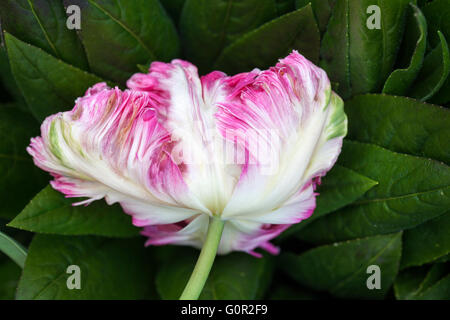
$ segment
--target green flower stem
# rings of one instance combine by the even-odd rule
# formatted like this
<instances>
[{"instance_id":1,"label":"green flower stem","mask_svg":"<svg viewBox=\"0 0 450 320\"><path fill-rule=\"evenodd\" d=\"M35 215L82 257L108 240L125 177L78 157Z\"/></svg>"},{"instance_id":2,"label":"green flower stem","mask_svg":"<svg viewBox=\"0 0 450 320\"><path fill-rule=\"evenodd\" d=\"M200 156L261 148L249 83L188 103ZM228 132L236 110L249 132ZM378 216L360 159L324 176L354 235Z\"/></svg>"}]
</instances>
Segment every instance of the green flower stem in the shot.
<instances>
[{"instance_id":1,"label":"green flower stem","mask_svg":"<svg viewBox=\"0 0 450 320\"><path fill-rule=\"evenodd\" d=\"M217 218L211 217L209 224L206 239L192 274L183 292L180 297L180 300L196 300L200 295L208 277L215 258L222 234L225 222Z\"/></svg>"}]
</instances>

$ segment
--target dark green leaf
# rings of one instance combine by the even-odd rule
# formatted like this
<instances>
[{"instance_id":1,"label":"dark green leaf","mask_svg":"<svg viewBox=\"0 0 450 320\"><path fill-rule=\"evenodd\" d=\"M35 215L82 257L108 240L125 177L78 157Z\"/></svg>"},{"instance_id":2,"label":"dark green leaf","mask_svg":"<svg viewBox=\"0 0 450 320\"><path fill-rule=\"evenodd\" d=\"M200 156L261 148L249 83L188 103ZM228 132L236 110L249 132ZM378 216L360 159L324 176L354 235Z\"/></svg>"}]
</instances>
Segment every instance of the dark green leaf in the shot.
<instances>
[{"instance_id":1,"label":"dark green leaf","mask_svg":"<svg viewBox=\"0 0 450 320\"><path fill-rule=\"evenodd\" d=\"M445 37L438 30L439 37L441 41L439 45L429 54L425 58L422 69L419 74L416 81L410 90L409 96L425 101L434 96L444 84L450 72L450 55L448 46Z\"/></svg>"},{"instance_id":2,"label":"dark green leaf","mask_svg":"<svg viewBox=\"0 0 450 320\"><path fill-rule=\"evenodd\" d=\"M72 204L85 199L75 198L66 198L49 185L37 194L18 216L7 225L9 226L34 232L67 235L96 235L116 237L127 237L139 235L139 229L135 227L131 224L131 217L125 214L118 204L108 206L103 200L95 201L91 204L87 206L73 206Z\"/></svg>"},{"instance_id":3,"label":"dark green leaf","mask_svg":"<svg viewBox=\"0 0 450 320\"><path fill-rule=\"evenodd\" d=\"M443 278L434 285L425 291L420 295L418 297L419 300L450 300L450 274L447 275L447 276Z\"/></svg>"},{"instance_id":4,"label":"dark green leaf","mask_svg":"<svg viewBox=\"0 0 450 320\"><path fill-rule=\"evenodd\" d=\"M31 111L36 118L41 121L48 115L67 110L72 108L77 97L82 96L88 87L103 80L95 76L63 62L46 53L42 50L38 48L23 42L6 32L5 37L12 72L18 85L22 92Z\"/></svg>"},{"instance_id":5,"label":"dark green leaf","mask_svg":"<svg viewBox=\"0 0 450 320\"><path fill-rule=\"evenodd\" d=\"M224 256L217 256L211 272L199 299L257 299L262 297L267 286L270 283L272 270L272 262L270 258L266 257L259 259L243 253L234 253ZM157 289L160 295L164 299L178 299L184 288L194 267L198 255L198 251L192 249L182 248L177 248L165 259L164 263L158 271L156 279Z\"/></svg>"},{"instance_id":6,"label":"dark green leaf","mask_svg":"<svg viewBox=\"0 0 450 320\"><path fill-rule=\"evenodd\" d=\"M421 69L425 54L427 37L427 23L422 13L419 8L412 4L410 4L414 13L408 16L407 26L415 26L406 28L406 34L404 40L405 51L407 56L411 57L409 63L404 68L398 69L392 72L384 85L382 92L388 94L404 95L418 75Z\"/></svg>"},{"instance_id":7,"label":"dark green leaf","mask_svg":"<svg viewBox=\"0 0 450 320\"><path fill-rule=\"evenodd\" d=\"M21 272L21 269L13 261L9 260L0 260L0 300L13 300Z\"/></svg>"},{"instance_id":8,"label":"dark green leaf","mask_svg":"<svg viewBox=\"0 0 450 320\"><path fill-rule=\"evenodd\" d=\"M325 32L332 12L333 7L336 1L337 0L296 0L296 9L302 8L309 3L311 3L314 14L321 33Z\"/></svg>"},{"instance_id":9,"label":"dark green leaf","mask_svg":"<svg viewBox=\"0 0 450 320\"><path fill-rule=\"evenodd\" d=\"M79 237L48 235L36 235L30 245L29 252L17 292L17 299L35 300L40 299L52 300L69 299L145 299L151 297L152 291L152 283L153 265L149 258L148 249L144 248L143 239L121 240L88 236ZM67 268L72 265L77 265L80 269L81 289L68 289L67 281L71 274L67 273Z\"/></svg>"},{"instance_id":10,"label":"dark green leaf","mask_svg":"<svg viewBox=\"0 0 450 320\"><path fill-rule=\"evenodd\" d=\"M151 60L167 61L178 56L179 52L179 46L178 37L173 23L157 0L103 0L99 1L87 0L81 0L81 28L80 32L87 56L92 71L108 79L123 83L136 71L136 65L146 63Z\"/></svg>"},{"instance_id":11,"label":"dark green leaf","mask_svg":"<svg viewBox=\"0 0 450 320\"><path fill-rule=\"evenodd\" d=\"M318 187L317 191L319 195L316 199L317 205L313 215L306 220L287 229L279 238L284 238L299 231L310 223L318 218L347 205L358 199L367 191L377 184L377 182L342 166L335 165L331 171L322 179L322 184Z\"/></svg>"},{"instance_id":12,"label":"dark green leaf","mask_svg":"<svg viewBox=\"0 0 450 320\"><path fill-rule=\"evenodd\" d=\"M245 1L223 0L187 0L181 16L180 27L185 53L188 59L192 62L197 65L202 73L209 71L220 54L222 50L248 32L258 27L276 16L276 8L274 0L249 0Z\"/></svg>"},{"instance_id":13,"label":"dark green leaf","mask_svg":"<svg viewBox=\"0 0 450 320\"><path fill-rule=\"evenodd\" d=\"M440 40L436 31L440 30L444 35L448 39L450 39L450 21L448 18L450 15L450 0L435 0L424 6L422 10L427 20L429 26L430 36L430 42L433 47L439 44Z\"/></svg>"},{"instance_id":14,"label":"dark green leaf","mask_svg":"<svg viewBox=\"0 0 450 320\"><path fill-rule=\"evenodd\" d=\"M407 230L404 232L403 243L402 263L401 264L402 268L413 266L418 266L435 260L450 253L450 211L413 229Z\"/></svg>"},{"instance_id":15,"label":"dark green leaf","mask_svg":"<svg viewBox=\"0 0 450 320\"><path fill-rule=\"evenodd\" d=\"M30 138L39 134L39 124L30 115L15 108L0 106L0 191L0 216L6 219L10 219L19 213L28 202L30 198L36 194L48 181L47 175L34 165L32 159L25 150L30 142Z\"/></svg>"},{"instance_id":16,"label":"dark green leaf","mask_svg":"<svg viewBox=\"0 0 450 320\"><path fill-rule=\"evenodd\" d=\"M450 14L450 0L436 0L429 4L424 7L423 11L426 18L430 25L431 35L431 44L437 46L440 42L438 33L439 29L447 39L450 39L450 23L448 17ZM447 79L440 89L430 100L432 102L438 104L442 104L446 103L450 101L450 77L447 77Z\"/></svg>"},{"instance_id":17,"label":"dark green leaf","mask_svg":"<svg viewBox=\"0 0 450 320\"><path fill-rule=\"evenodd\" d=\"M318 247L299 255L289 253L282 255L280 264L282 269L295 280L301 284L319 291L327 291L338 297L347 298L383 298L393 282L398 271L401 252L401 233L382 235L338 243L331 245ZM372 265L377 265L380 269L381 289L368 290L367 280L371 274L367 272L367 268Z\"/></svg>"},{"instance_id":18,"label":"dark green leaf","mask_svg":"<svg viewBox=\"0 0 450 320\"><path fill-rule=\"evenodd\" d=\"M347 141L339 158L338 163L379 182L379 184L371 189L360 199L350 205L311 223L298 234L301 239L314 243L327 243L355 238L388 233L411 228L443 214L447 211L450 205L450 168L444 164L433 160L403 154L399 154L374 145Z\"/></svg>"},{"instance_id":19,"label":"dark green leaf","mask_svg":"<svg viewBox=\"0 0 450 320\"><path fill-rule=\"evenodd\" d=\"M327 72L331 80L340 83L339 92L345 98L357 94L376 91L380 89L391 71L396 59L396 55L401 41L406 10L409 0L400 0L396 1L386 0L343 0L336 3L322 42L321 53L322 58L321 65ZM367 25L368 19L373 14L367 14L366 10L371 5L378 5L380 9L380 29L369 29Z\"/></svg>"},{"instance_id":20,"label":"dark green leaf","mask_svg":"<svg viewBox=\"0 0 450 320\"><path fill-rule=\"evenodd\" d=\"M20 267L23 268L27 256L27 252L25 248L19 243L4 233L0 232L0 252L2 252L6 255L12 260Z\"/></svg>"},{"instance_id":21,"label":"dark green leaf","mask_svg":"<svg viewBox=\"0 0 450 320\"><path fill-rule=\"evenodd\" d=\"M4 0L0 2L0 13L2 20L2 28L19 39L25 42L43 49L48 53L70 64L82 69L89 69L84 51L75 30L71 30L66 27L67 16L62 1L46 0Z\"/></svg>"},{"instance_id":22,"label":"dark green leaf","mask_svg":"<svg viewBox=\"0 0 450 320\"><path fill-rule=\"evenodd\" d=\"M449 271L448 267L444 264L436 264L431 267L425 266L427 267L413 268L401 272L395 281L394 286L395 295L398 300L420 300L430 296L431 295L435 295L437 299L450 299L449 291L447 291L446 295L436 294L441 292L441 287L447 280L445 278ZM446 288L450 288L448 284Z\"/></svg>"},{"instance_id":23,"label":"dark green leaf","mask_svg":"<svg viewBox=\"0 0 450 320\"><path fill-rule=\"evenodd\" d=\"M218 59L215 67L230 74L249 71L255 68L265 69L275 64L279 59L284 57L290 53L295 49L311 61L317 62L320 42L320 35L310 5L282 16L265 24L257 29L246 34L227 47Z\"/></svg>"},{"instance_id":24,"label":"dark green leaf","mask_svg":"<svg viewBox=\"0 0 450 320\"><path fill-rule=\"evenodd\" d=\"M408 98L383 95L370 94L355 97L345 103L345 110L348 117L348 138L362 142L371 143L387 148L393 151L431 158L450 164L450 122L450 111L444 108L428 104Z\"/></svg>"}]
</instances>

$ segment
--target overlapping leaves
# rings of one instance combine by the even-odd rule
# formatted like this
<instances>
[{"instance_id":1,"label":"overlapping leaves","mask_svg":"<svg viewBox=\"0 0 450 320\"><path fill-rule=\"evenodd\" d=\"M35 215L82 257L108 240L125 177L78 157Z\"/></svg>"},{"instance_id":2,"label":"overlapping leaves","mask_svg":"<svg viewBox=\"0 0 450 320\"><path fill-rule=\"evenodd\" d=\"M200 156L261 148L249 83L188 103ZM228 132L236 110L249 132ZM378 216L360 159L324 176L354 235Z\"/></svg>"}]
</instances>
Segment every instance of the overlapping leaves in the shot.
<instances>
[{"instance_id":1,"label":"overlapping leaves","mask_svg":"<svg viewBox=\"0 0 450 320\"><path fill-rule=\"evenodd\" d=\"M392 286L397 299L448 299L449 285L448 267L450 223L448 209L450 205L450 116L447 108L450 101L449 21L450 1L330 0L254 0L94 1L5 0L0 3L0 16L4 34L1 52L1 90L6 96L0 100L0 179L1 193L0 218L5 218L11 227L38 233L32 241L16 297L24 299L156 298L156 288L160 298L177 298L193 266L196 251L184 248L143 249L143 239L110 239L139 236L118 206L110 207L101 202L74 208L72 202L47 186L48 177L36 169L24 149L32 136L38 135L39 124L47 115L72 108L74 100L95 82L104 81L121 86L132 73L146 70L151 61L183 57L199 65L202 75L216 68L232 73L270 66L294 48L324 68L341 96L346 97L345 110L349 119L349 132L337 165L323 178L316 210L312 218L290 229L278 240L284 254L281 258L258 260L240 253L218 258L202 298L244 298L278 297L319 298L319 291L346 298L383 298ZM0 257L0 275L9 275L0 287L0 298L12 298L20 271L4 257ZM65 270L69 264L80 264L89 281L82 293L65 289ZM383 269L382 290L369 291L366 286L366 267L376 263ZM65 7L71 4L81 5L82 25L79 31L66 29ZM378 5L381 10L381 29L370 29L366 26L368 5ZM278 261L275 273L283 272L296 282L270 284L274 263ZM116 279L120 292L109 287L110 279ZM266 291L269 286L276 289L272 295Z\"/></svg>"}]
</instances>

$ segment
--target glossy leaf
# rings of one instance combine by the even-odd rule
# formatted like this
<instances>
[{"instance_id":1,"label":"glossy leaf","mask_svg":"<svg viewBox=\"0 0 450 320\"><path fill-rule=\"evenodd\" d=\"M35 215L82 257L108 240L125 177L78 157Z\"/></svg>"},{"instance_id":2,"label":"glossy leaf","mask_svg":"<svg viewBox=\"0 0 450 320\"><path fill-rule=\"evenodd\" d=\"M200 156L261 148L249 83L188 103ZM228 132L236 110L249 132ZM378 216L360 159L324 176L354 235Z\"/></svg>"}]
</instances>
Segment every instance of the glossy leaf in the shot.
<instances>
[{"instance_id":1,"label":"glossy leaf","mask_svg":"<svg viewBox=\"0 0 450 320\"><path fill-rule=\"evenodd\" d=\"M31 115L15 108L0 106L0 191L0 217L7 219L11 219L20 212L30 199L48 182L48 176L34 165L32 159L27 153L25 149L29 143L31 137L39 134L39 125Z\"/></svg>"},{"instance_id":2,"label":"glossy leaf","mask_svg":"<svg viewBox=\"0 0 450 320\"><path fill-rule=\"evenodd\" d=\"M412 229L404 231L403 241L402 268L413 266L418 266L437 260L437 259L450 253L450 212L449 212Z\"/></svg>"},{"instance_id":3,"label":"glossy leaf","mask_svg":"<svg viewBox=\"0 0 450 320\"><path fill-rule=\"evenodd\" d=\"M288 253L282 255L280 266L288 275L301 284L319 291L326 291L338 297L345 298L359 298L378 299L383 298L392 284L398 271L401 253L401 233L378 236L338 243L332 245L317 247L299 255ZM380 278L381 288L376 290L369 290L367 286L368 275L367 268L372 265L378 265L382 273Z\"/></svg>"},{"instance_id":4,"label":"glossy leaf","mask_svg":"<svg viewBox=\"0 0 450 320\"><path fill-rule=\"evenodd\" d=\"M276 17L276 8L274 0L249 0L245 1L205 0L187 0L181 16L180 25L180 30L183 41L183 45L187 59L197 65L202 73L210 72L214 63L221 53L223 49L251 30L255 29L264 23Z\"/></svg>"},{"instance_id":5,"label":"glossy leaf","mask_svg":"<svg viewBox=\"0 0 450 320\"><path fill-rule=\"evenodd\" d=\"M91 69L95 73L107 79L123 83L137 70L135 65L147 63L152 60L169 61L179 55L179 40L173 23L161 5L158 0L137 0L133 1L121 0L103 0L99 1L87 0L80 0L81 6L81 28L80 33Z\"/></svg>"},{"instance_id":6,"label":"glossy leaf","mask_svg":"<svg viewBox=\"0 0 450 320\"><path fill-rule=\"evenodd\" d=\"M77 97L82 96L87 89L94 84L102 81L102 79L63 62L57 59L38 48L25 43L6 32L5 37L12 72L18 85L22 92L31 111L36 118L41 121L48 115L73 108L74 101Z\"/></svg>"},{"instance_id":7,"label":"glossy leaf","mask_svg":"<svg viewBox=\"0 0 450 320\"><path fill-rule=\"evenodd\" d=\"M4 0L0 2L0 15L2 19L2 28L19 39L34 46L36 46L59 59L82 69L88 70L87 60L81 43L78 38L75 30L71 30L65 26L67 18L65 9L62 1L46 0Z\"/></svg>"},{"instance_id":8,"label":"glossy leaf","mask_svg":"<svg viewBox=\"0 0 450 320\"><path fill-rule=\"evenodd\" d=\"M144 247L142 239L124 240L118 240L88 236L81 237L46 235L37 234L34 238L29 249L29 253L18 288L16 298L20 300L42 300L87 299L144 299L152 297L152 281L153 265L149 259L148 252ZM77 265L80 269L81 290L68 289L67 284L70 276L74 275L73 271L68 273L67 268L72 265Z\"/></svg>"},{"instance_id":9,"label":"glossy leaf","mask_svg":"<svg viewBox=\"0 0 450 320\"><path fill-rule=\"evenodd\" d=\"M303 240L314 243L326 243L380 234L384 234L411 228L443 214L447 211L450 205L450 168L442 163L428 159L393 152L375 145L346 141L338 162L343 165L380 183L371 189L360 199L348 206L313 222L302 230L298 235Z\"/></svg>"},{"instance_id":10,"label":"glossy leaf","mask_svg":"<svg viewBox=\"0 0 450 320\"><path fill-rule=\"evenodd\" d=\"M320 40L320 35L310 5L308 6L282 16L265 24L257 29L246 34L234 42L226 48L218 59L215 65L215 69L223 70L228 73L232 74L251 70L255 68L265 69L277 63L278 59L282 58L289 54L293 49L297 50L308 59L316 63L318 59Z\"/></svg>"},{"instance_id":11,"label":"glossy leaf","mask_svg":"<svg viewBox=\"0 0 450 320\"><path fill-rule=\"evenodd\" d=\"M382 92L387 94L404 95L406 94L409 88L418 75L423 63L427 41L427 23L425 18L419 8L412 4L410 4L414 13L408 16L407 28L405 29L406 34L404 39L404 43L406 54L411 57L409 63L404 67L393 71L385 82ZM409 21L413 19L415 21Z\"/></svg>"},{"instance_id":12,"label":"glossy leaf","mask_svg":"<svg viewBox=\"0 0 450 320\"><path fill-rule=\"evenodd\" d=\"M270 282L272 270L272 260L268 257L257 259L245 253L234 253L223 256L217 256L211 272L199 299L261 299ZM186 248L176 248L164 261L157 274L156 281L157 289L162 299L178 299L182 292L187 282L195 264L199 251Z\"/></svg>"},{"instance_id":13,"label":"glossy leaf","mask_svg":"<svg viewBox=\"0 0 450 320\"><path fill-rule=\"evenodd\" d=\"M348 117L348 138L362 142L375 144L394 151L435 159L450 164L450 150L448 146L450 142L450 111L442 107L424 103L414 99L384 95L367 94L355 97L345 103L345 110Z\"/></svg>"},{"instance_id":14,"label":"glossy leaf","mask_svg":"<svg viewBox=\"0 0 450 320\"><path fill-rule=\"evenodd\" d=\"M449 276L446 277L450 270L445 264L436 264L431 267L412 268L401 272L395 281L394 288L395 295L398 300L420 300L429 298L431 296L436 299L440 299L444 300L450 298L450 287L448 282ZM446 287L448 292L443 292L442 288Z\"/></svg>"},{"instance_id":15,"label":"glossy leaf","mask_svg":"<svg viewBox=\"0 0 450 320\"><path fill-rule=\"evenodd\" d=\"M396 1L386 0L344 0L336 2L326 31L323 38L321 50L321 65L327 72L331 80L340 83L339 92L343 98L358 94L377 91L381 88L392 69L395 62L398 49L400 45L406 9L410 0L400 0ZM372 5L377 5L380 9L380 28L369 29L367 25L369 17L375 13L367 14L367 8Z\"/></svg>"},{"instance_id":16,"label":"glossy leaf","mask_svg":"<svg viewBox=\"0 0 450 320\"><path fill-rule=\"evenodd\" d=\"M442 33L438 31L439 37L441 41L439 45L429 54L425 58L422 69L418 76L417 81L415 82L410 90L409 95L414 98L420 99L421 101L425 101L434 96L444 84L450 72L450 54L447 42Z\"/></svg>"},{"instance_id":17,"label":"glossy leaf","mask_svg":"<svg viewBox=\"0 0 450 320\"><path fill-rule=\"evenodd\" d=\"M0 251L6 255L12 260L20 267L23 268L27 255L27 250L19 243L4 233L0 231Z\"/></svg>"},{"instance_id":18,"label":"glossy leaf","mask_svg":"<svg viewBox=\"0 0 450 320\"><path fill-rule=\"evenodd\" d=\"M322 182L316 191L319 195L316 199L317 205L312 216L298 224L295 224L280 235L281 239L298 232L313 221L325 215L349 204L361 197L366 192L377 184L377 182L342 166L336 165L326 176L322 178Z\"/></svg>"},{"instance_id":19,"label":"glossy leaf","mask_svg":"<svg viewBox=\"0 0 450 320\"><path fill-rule=\"evenodd\" d=\"M32 199L22 212L11 221L8 226L39 233L47 233L65 235L98 235L114 237L127 237L139 235L139 229L132 225L130 216L124 213L120 206L117 204L110 206L106 204L103 200L95 201L87 206L74 206L72 204L85 199L79 198L65 198L64 195L56 191L49 185L48 185Z\"/></svg>"}]
</instances>

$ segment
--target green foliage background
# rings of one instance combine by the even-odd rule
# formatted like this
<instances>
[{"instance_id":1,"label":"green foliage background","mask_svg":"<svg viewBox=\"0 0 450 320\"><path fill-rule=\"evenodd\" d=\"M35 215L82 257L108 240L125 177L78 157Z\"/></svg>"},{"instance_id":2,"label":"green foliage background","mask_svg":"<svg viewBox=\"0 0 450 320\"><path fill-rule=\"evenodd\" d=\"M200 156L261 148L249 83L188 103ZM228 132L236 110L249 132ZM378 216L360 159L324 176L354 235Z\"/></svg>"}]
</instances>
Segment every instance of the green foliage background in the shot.
<instances>
[{"instance_id":1,"label":"green foliage background","mask_svg":"<svg viewBox=\"0 0 450 320\"><path fill-rule=\"evenodd\" d=\"M450 38L450 0L171 0L72 0L1 0L0 5L2 44L0 52L0 239L0 261L0 299L174 299L178 297L193 267L198 251L190 248L168 246L144 248L144 240L119 206L107 206L102 200L86 207L71 207L72 202L48 186L49 176L36 168L25 150L30 138L39 134L39 124L47 115L72 108L76 97L81 96L90 85L100 81L124 87L126 79L140 70L146 71L150 62L184 58L197 65L202 75L217 68L230 74L270 66L295 49L326 70L336 91L345 99L345 110L349 119L349 129L338 164L328 173L319 189L318 208L310 219L290 228L276 240L282 251L281 256L256 259L240 252L218 257L201 299L318 299L341 298L376 299L450 299L449 253L450 249L450 58L448 42ZM66 267L71 264L80 265L82 272L82 290L68 290L66 286ZM81 9L81 31L66 29L66 6L77 3ZM367 267L373 263L381 267L381 290L367 290ZM378 5L381 10L381 29L367 29L368 5Z\"/></svg>"}]
</instances>

